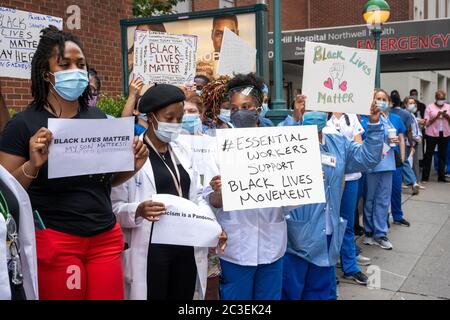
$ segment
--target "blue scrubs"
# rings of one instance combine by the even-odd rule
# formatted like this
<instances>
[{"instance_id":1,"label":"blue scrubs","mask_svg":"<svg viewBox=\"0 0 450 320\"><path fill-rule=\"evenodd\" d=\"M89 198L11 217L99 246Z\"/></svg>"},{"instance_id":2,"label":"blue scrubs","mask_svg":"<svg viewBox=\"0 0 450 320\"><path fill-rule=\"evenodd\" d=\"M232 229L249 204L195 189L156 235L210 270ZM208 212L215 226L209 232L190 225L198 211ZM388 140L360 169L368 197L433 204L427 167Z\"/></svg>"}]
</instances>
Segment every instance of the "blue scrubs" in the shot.
<instances>
[{"instance_id":1,"label":"blue scrubs","mask_svg":"<svg viewBox=\"0 0 450 320\"><path fill-rule=\"evenodd\" d=\"M288 299L336 299L335 291L336 281L334 272L336 263L339 256L347 222L340 217L340 209L344 174L365 171L376 166L381 158L384 131L382 124L367 125L367 140L361 145L349 140L341 134L325 134L325 143L320 146L322 154L327 154L336 158L335 166L324 163L322 167L324 174L324 183L326 194L326 203L304 205L290 212L286 218L288 229L288 244L283 271L283 298Z\"/></svg>"},{"instance_id":2,"label":"blue scrubs","mask_svg":"<svg viewBox=\"0 0 450 320\"><path fill-rule=\"evenodd\" d=\"M341 249L341 257L342 269L345 276L348 276L360 272L360 269L356 261L356 255L357 257L354 235L355 211L358 199L359 179L354 181L346 181L344 191L342 197L340 215L343 219L347 220L347 224Z\"/></svg>"},{"instance_id":3,"label":"blue scrubs","mask_svg":"<svg viewBox=\"0 0 450 320\"><path fill-rule=\"evenodd\" d=\"M394 221L401 221L403 218L402 204L401 199L402 190L403 166L395 169L392 179L391 207L391 210ZM395 114L389 114L389 119L394 127L397 131L397 135L401 133L405 135L406 131L405 121ZM399 148L396 149L400 152Z\"/></svg>"},{"instance_id":4,"label":"blue scrubs","mask_svg":"<svg viewBox=\"0 0 450 320\"><path fill-rule=\"evenodd\" d=\"M281 295L283 260L282 258L273 263L269 264L263 264L256 266L243 266L226 261L222 259L220 261L222 270L220 290L222 300L281 300Z\"/></svg>"}]
</instances>

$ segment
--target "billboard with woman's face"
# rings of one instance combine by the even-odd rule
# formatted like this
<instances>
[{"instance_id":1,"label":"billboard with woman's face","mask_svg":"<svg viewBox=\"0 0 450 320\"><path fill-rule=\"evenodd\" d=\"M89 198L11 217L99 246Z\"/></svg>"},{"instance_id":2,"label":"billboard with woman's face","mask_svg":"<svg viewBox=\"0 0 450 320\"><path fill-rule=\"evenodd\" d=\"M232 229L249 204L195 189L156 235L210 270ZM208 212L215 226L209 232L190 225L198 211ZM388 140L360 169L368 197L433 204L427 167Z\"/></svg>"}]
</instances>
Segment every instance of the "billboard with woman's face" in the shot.
<instances>
[{"instance_id":1,"label":"billboard with woman's face","mask_svg":"<svg viewBox=\"0 0 450 320\"><path fill-rule=\"evenodd\" d=\"M128 76L128 83L133 79L133 69L134 47L135 31L139 30L163 32L171 34L187 34L197 36L197 58L196 75L204 75L211 79L217 76L219 58L224 30L227 28L239 36L251 46L257 48L256 21L256 12L251 13L233 14L215 15L212 17L189 19L179 19L174 21L162 22L158 22L155 18L151 18L151 22L147 23L143 22L138 22L134 25L130 25L130 20L126 28L127 61L124 70Z\"/></svg>"}]
</instances>

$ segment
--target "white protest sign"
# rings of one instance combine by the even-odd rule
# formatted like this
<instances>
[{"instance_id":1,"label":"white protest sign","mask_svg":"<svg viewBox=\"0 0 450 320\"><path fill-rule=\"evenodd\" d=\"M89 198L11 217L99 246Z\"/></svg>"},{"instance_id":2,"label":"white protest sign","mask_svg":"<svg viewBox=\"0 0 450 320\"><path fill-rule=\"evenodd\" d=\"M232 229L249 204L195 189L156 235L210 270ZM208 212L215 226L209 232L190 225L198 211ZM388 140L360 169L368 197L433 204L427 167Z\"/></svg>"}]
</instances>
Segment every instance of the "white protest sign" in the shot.
<instances>
[{"instance_id":1,"label":"white protest sign","mask_svg":"<svg viewBox=\"0 0 450 320\"><path fill-rule=\"evenodd\" d=\"M377 57L377 50L372 50L362 49L311 42L307 41L305 45L305 51L302 92L308 98L307 103L307 108L311 110L360 114L370 114L370 109L373 99L373 95Z\"/></svg>"},{"instance_id":2,"label":"white protest sign","mask_svg":"<svg viewBox=\"0 0 450 320\"><path fill-rule=\"evenodd\" d=\"M196 61L197 37L193 35L174 35L165 33L135 30L134 57L134 65L133 70L135 78L139 78L143 80L145 84L153 85L155 83L164 83L178 85L193 84L196 70Z\"/></svg>"},{"instance_id":3,"label":"white protest sign","mask_svg":"<svg viewBox=\"0 0 450 320\"><path fill-rule=\"evenodd\" d=\"M256 57L257 50L248 44L240 37L227 28L225 27L219 59L219 63L218 74L232 76L239 73L246 74L255 71Z\"/></svg>"},{"instance_id":4,"label":"white protest sign","mask_svg":"<svg viewBox=\"0 0 450 320\"><path fill-rule=\"evenodd\" d=\"M226 211L248 209L278 207L325 202L324 188L319 144L316 126L294 126L290 127L254 128L217 130L218 155L222 184L223 209Z\"/></svg>"},{"instance_id":5,"label":"white protest sign","mask_svg":"<svg viewBox=\"0 0 450 320\"><path fill-rule=\"evenodd\" d=\"M215 162L217 151L217 142L216 137L212 137L207 135L197 136L199 135L186 135L182 134L184 135L179 135L177 139L185 146L190 149L193 155L193 161L195 166L197 170L200 175L205 175L208 171L208 167L212 165L215 166Z\"/></svg>"},{"instance_id":6,"label":"white protest sign","mask_svg":"<svg viewBox=\"0 0 450 320\"><path fill-rule=\"evenodd\" d=\"M156 194L152 196L152 201L163 203L166 207L166 212L161 216L159 221L154 223L153 235L151 243L203 247L216 247L218 243L218 239L222 231L221 227L218 223L211 209L207 206L200 207L191 201L183 198L164 194Z\"/></svg>"},{"instance_id":7,"label":"white protest sign","mask_svg":"<svg viewBox=\"0 0 450 320\"><path fill-rule=\"evenodd\" d=\"M134 117L126 117L128 118L110 119L48 119L48 128L53 134L53 140L49 147L48 174L49 179L55 178L105 173L134 171L134 154L133 150L134 130Z\"/></svg>"},{"instance_id":8,"label":"white protest sign","mask_svg":"<svg viewBox=\"0 0 450 320\"><path fill-rule=\"evenodd\" d=\"M63 22L62 18L56 17L18 10L10 8L0 7L0 76L7 77L25 79L30 79L31 75L31 61L40 40L40 31L52 24L57 28L62 29Z\"/></svg>"}]
</instances>

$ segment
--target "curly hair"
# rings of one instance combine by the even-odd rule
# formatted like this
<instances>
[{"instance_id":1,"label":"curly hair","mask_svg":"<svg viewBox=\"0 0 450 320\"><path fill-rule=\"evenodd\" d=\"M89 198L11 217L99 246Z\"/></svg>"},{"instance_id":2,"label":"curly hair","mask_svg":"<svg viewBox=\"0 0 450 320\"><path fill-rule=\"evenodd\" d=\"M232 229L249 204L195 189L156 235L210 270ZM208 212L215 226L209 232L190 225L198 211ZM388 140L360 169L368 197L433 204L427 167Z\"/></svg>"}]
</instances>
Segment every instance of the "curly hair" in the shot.
<instances>
[{"instance_id":1,"label":"curly hair","mask_svg":"<svg viewBox=\"0 0 450 320\"><path fill-rule=\"evenodd\" d=\"M30 105L37 104L38 109L42 110L47 99L49 88L49 82L44 80L43 76L45 72L50 72L49 60L54 54L55 47L58 61L63 59L65 46L65 42L70 41L75 43L81 50L84 53L83 47L79 38L73 34L59 30L56 26L50 25L50 26L42 30L40 40L31 63L31 88L33 100ZM89 86L87 86L82 95L77 99L82 109L87 108L88 106L88 100L90 95Z\"/></svg>"},{"instance_id":2,"label":"curly hair","mask_svg":"<svg viewBox=\"0 0 450 320\"><path fill-rule=\"evenodd\" d=\"M234 89L238 89L248 87L252 87L255 89L254 96L257 100L258 104L261 104L263 100L263 91L265 87L264 80L256 75L255 73L250 73L248 74L238 74L232 79L231 79L227 85L227 91L229 94L233 92ZM231 99L231 94L230 97Z\"/></svg>"},{"instance_id":3,"label":"curly hair","mask_svg":"<svg viewBox=\"0 0 450 320\"><path fill-rule=\"evenodd\" d=\"M230 80L230 76L221 76L216 79L211 81L203 87L201 97L203 101L203 107L205 112L205 116L212 120L214 122L218 121L217 117L220 113L220 109L222 104L226 99L227 84Z\"/></svg>"}]
</instances>

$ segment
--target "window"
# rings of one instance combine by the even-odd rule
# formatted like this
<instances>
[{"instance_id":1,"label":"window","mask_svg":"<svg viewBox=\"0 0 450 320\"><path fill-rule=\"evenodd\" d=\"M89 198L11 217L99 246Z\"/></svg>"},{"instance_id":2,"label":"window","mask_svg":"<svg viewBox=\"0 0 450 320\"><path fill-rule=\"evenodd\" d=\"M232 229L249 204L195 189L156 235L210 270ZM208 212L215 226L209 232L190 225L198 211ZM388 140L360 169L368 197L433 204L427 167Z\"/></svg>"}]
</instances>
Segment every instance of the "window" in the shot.
<instances>
[{"instance_id":1,"label":"window","mask_svg":"<svg viewBox=\"0 0 450 320\"><path fill-rule=\"evenodd\" d=\"M192 0L184 0L186 1L181 1L175 6L173 8L174 13L184 13L191 12L192 10Z\"/></svg>"}]
</instances>

